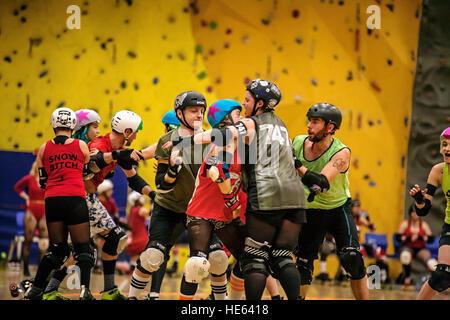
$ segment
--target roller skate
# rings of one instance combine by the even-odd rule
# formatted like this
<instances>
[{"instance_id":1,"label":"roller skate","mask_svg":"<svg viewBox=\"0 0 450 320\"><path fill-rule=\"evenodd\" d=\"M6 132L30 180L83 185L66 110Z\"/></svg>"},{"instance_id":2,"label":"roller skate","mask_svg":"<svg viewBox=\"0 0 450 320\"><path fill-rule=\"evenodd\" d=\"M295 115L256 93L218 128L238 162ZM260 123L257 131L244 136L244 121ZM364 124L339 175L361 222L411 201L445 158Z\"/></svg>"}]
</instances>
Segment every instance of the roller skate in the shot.
<instances>
[{"instance_id":1,"label":"roller skate","mask_svg":"<svg viewBox=\"0 0 450 320\"><path fill-rule=\"evenodd\" d=\"M125 295L115 286L115 287L109 290L105 291L102 292L102 295L101 300L128 300L128 297Z\"/></svg>"},{"instance_id":2,"label":"roller skate","mask_svg":"<svg viewBox=\"0 0 450 320\"><path fill-rule=\"evenodd\" d=\"M79 300L96 300L91 293L89 288L86 288L83 284L81 287L80 297Z\"/></svg>"},{"instance_id":3,"label":"roller skate","mask_svg":"<svg viewBox=\"0 0 450 320\"><path fill-rule=\"evenodd\" d=\"M54 290L43 294L43 300L70 300L69 298L65 297L59 292L56 290Z\"/></svg>"},{"instance_id":4,"label":"roller skate","mask_svg":"<svg viewBox=\"0 0 450 320\"><path fill-rule=\"evenodd\" d=\"M32 279L25 279L18 284L13 282L14 283L11 283L9 287L10 293L13 298L21 297L21 299L25 299L25 297L29 290L31 289L33 281Z\"/></svg>"}]
</instances>

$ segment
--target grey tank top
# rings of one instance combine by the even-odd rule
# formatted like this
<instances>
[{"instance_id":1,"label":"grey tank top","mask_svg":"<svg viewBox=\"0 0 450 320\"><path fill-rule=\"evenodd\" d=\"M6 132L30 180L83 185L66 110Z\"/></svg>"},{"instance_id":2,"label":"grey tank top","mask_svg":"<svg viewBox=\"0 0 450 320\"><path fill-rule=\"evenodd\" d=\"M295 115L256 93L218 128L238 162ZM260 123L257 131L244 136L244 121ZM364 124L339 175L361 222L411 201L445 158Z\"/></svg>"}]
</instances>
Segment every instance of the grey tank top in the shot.
<instances>
[{"instance_id":1,"label":"grey tank top","mask_svg":"<svg viewBox=\"0 0 450 320\"><path fill-rule=\"evenodd\" d=\"M256 131L256 135L251 144L246 147L246 158L244 168L245 175L246 173L248 201L252 208L258 210L267 211L289 209L306 209L306 203L305 193L294 165L292 149L287 129L283 122L272 112L267 112L251 118L255 121Z\"/></svg>"}]
</instances>

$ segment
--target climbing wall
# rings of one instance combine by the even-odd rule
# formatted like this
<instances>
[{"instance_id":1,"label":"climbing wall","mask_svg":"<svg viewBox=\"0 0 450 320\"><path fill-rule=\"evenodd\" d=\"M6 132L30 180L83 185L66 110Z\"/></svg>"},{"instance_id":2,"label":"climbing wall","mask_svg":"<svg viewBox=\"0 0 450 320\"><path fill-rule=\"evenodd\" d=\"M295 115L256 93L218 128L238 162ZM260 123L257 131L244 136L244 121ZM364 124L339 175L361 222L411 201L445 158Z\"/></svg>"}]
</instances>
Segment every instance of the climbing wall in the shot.
<instances>
[{"instance_id":1,"label":"climbing wall","mask_svg":"<svg viewBox=\"0 0 450 320\"><path fill-rule=\"evenodd\" d=\"M110 131L110 120L114 113L121 109L130 109L142 116L144 123L144 130L134 143L133 147L140 148L153 144L162 135L164 128L161 122L163 115L172 108L176 95L182 91L193 90L204 92L208 103L215 100L214 94L206 92L210 82L205 75L204 63L195 55L195 42L192 36L190 14L187 1L120 1L110 0L80 1L43 0L39 1L0 1L0 99L1 109L6 111L0 139L0 149L23 151L32 151L53 135L49 116L55 108L65 106L75 109L92 108L98 111L103 120L101 128L103 133ZM68 30L66 21L71 15L66 13L67 6L77 4L81 10L81 29ZM153 174L151 164L142 169L144 176ZM153 178L148 177L149 182L153 182Z\"/></svg>"},{"instance_id":2,"label":"climbing wall","mask_svg":"<svg viewBox=\"0 0 450 320\"><path fill-rule=\"evenodd\" d=\"M276 111L285 122L292 137L306 132L305 114L310 105L322 101L333 103L341 109L344 117L342 128L336 135L352 149L352 165L350 171L351 193L360 200L381 232L393 232L403 217L406 160L411 112L411 98L415 72L421 0L327 0L283 1L277 0L215 1L111 0L81 1L49 0L23 1L0 1L0 101L4 123L0 137L0 150L31 151L52 135L49 119L51 112L58 106L97 109L103 119L102 133L109 131L109 119L119 109L128 108L140 114L144 120L144 130L133 145L138 149L156 141L162 132L161 118L172 106L175 96L183 90L197 90L204 93L209 104L220 97L243 101L245 84L257 77L275 81L281 89L283 98ZM73 4L81 7L81 30L69 30L66 25L68 6ZM380 10L381 30L371 30L366 27L368 5L377 5ZM139 170L153 186L153 171L149 163Z\"/></svg>"},{"instance_id":3,"label":"climbing wall","mask_svg":"<svg viewBox=\"0 0 450 320\"><path fill-rule=\"evenodd\" d=\"M414 88L411 129L408 153L407 180L407 187L406 194L411 186L417 183L422 187L426 186L427 177L433 165L443 161L442 156L439 152L439 137L443 130L450 126L450 69L449 65L450 57L450 38L447 33L450 28L450 21L448 17L450 10L450 2L443 0L424 1L423 16L421 24L419 43L417 73ZM445 213L446 201L442 188L438 187L434 198L431 213L425 219L430 225L436 235L440 234ZM413 199L407 194L405 204L406 209L413 203Z\"/></svg>"},{"instance_id":4,"label":"climbing wall","mask_svg":"<svg viewBox=\"0 0 450 320\"><path fill-rule=\"evenodd\" d=\"M198 1L190 7L194 10L191 17L197 49L205 63L214 92L221 98L227 97L243 100L245 84L257 77L275 81L281 88L283 98L276 111L286 123L291 137L306 133L306 113L310 105L319 102L330 102L339 107L343 114L343 124L336 136L352 149L352 158L349 178L352 195L360 199L363 207L377 226L377 232L395 233L403 217L407 146L409 137L412 89L414 82L421 8L421 1L267 1L249 0L245 1ZM371 30L366 27L366 20L371 16L365 12L369 5L379 5L381 17L381 30Z\"/></svg>"}]
</instances>

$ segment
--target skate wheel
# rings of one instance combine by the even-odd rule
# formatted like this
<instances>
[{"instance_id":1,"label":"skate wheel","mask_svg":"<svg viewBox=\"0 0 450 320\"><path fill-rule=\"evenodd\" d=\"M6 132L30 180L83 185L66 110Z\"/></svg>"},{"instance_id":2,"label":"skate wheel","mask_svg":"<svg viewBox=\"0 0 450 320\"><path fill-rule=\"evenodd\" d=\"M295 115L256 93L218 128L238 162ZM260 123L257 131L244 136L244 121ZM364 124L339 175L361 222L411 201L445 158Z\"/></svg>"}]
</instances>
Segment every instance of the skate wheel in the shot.
<instances>
[{"instance_id":1,"label":"skate wheel","mask_svg":"<svg viewBox=\"0 0 450 320\"><path fill-rule=\"evenodd\" d=\"M13 283L11 284L10 284L9 288L10 292L13 297L17 297L19 295L18 288L17 284Z\"/></svg>"}]
</instances>

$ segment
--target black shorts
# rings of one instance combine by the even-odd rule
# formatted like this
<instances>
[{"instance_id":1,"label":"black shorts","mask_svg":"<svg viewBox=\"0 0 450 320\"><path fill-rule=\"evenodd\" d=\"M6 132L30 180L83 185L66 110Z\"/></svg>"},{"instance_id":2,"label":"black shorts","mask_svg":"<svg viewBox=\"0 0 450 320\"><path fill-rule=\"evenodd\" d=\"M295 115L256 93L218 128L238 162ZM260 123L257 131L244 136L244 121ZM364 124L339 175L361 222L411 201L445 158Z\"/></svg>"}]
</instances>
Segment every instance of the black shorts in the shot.
<instances>
[{"instance_id":1,"label":"black shorts","mask_svg":"<svg viewBox=\"0 0 450 320\"><path fill-rule=\"evenodd\" d=\"M149 229L149 240L147 244L147 249L151 242L158 242L162 244L166 247L167 251L167 259L169 258L168 254L170 251L170 249L176 242L181 235L186 229L186 214L174 212L159 205L155 201L151 215Z\"/></svg>"},{"instance_id":2,"label":"black shorts","mask_svg":"<svg viewBox=\"0 0 450 320\"><path fill-rule=\"evenodd\" d=\"M443 246L444 245L450 245L450 224L444 223L442 230L441 235L439 242L439 247Z\"/></svg>"},{"instance_id":3,"label":"black shorts","mask_svg":"<svg viewBox=\"0 0 450 320\"><path fill-rule=\"evenodd\" d=\"M306 215L306 210L298 208L299 209L294 209L272 210L268 211L262 210L257 210L252 208L249 202L247 202L246 212L246 216L253 215L258 219L264 221L277 227L277 228L281 226L283 220L288 220L294 223L302 224L307 222Z\"/></svg>"},{"instance_id":4,"label":"black shorts","mask_svg":"<svg viewBox=\"0 0 450 320\"><path fill-rule=\"evenodd\" d=\"M67 225L75 225L87 222L89 222L89 213L87 205L85 198L78 196L60 196L58 197L49 197L45 199L45 215L47 223L56 222L63 222Z\"/></svg>"},{"instance_id":5,"label":"black shorts","mask_svg":"<svg viewBox=\"0 0 450 320\"><path fill-rule=\"evenodd\" d=\"M331 234L335 238L336 246L336 251L339 253L343 248L352 247L358 250L360 246L354 218L350 209L351 199L349 198L345 204L337 208L329 210L307 209L306 212L307 223L303 226L298 239L298 250L297 255L311 263L313 260L318 258L318 252L321 245L327 232Z\"/></svg>"}]
</instances>

